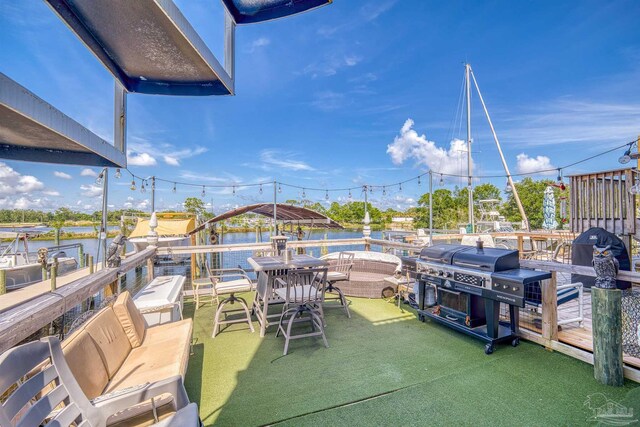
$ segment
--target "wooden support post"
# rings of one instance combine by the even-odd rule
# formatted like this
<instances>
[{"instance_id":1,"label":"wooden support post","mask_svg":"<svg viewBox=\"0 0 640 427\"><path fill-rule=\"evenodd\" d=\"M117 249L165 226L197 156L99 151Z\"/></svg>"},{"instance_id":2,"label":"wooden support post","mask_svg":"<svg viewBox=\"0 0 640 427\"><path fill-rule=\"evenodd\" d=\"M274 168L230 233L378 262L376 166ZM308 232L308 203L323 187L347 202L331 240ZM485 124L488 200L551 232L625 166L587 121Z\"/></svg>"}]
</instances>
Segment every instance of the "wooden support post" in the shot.
<instances>
[{"instance_id":1,"label":"wooden support post","mask_svg":"<svg viewBox=\"0 0 640 427\"><path fill-rule=\"evenodd\" d=\"M41 274L42 280L43 281L47 280L48 276L48 274L47 270L45 266L43 266L41 270Z\"/></svg>"},{"instance_id":2,"label":"wooden support post","mask_svg":"<svg viewBox=\"0 0 640 427\"><path fill-rule=\"evenodd\" d=\"M558 341L557 304L557 273L553 271L551 272L552 278L547 282L542 285L542 335L546 342ZM546 348L551 350L551 346L547 344Z\"/></svg>"},{"instance_id":3,"label":"wooden support post","mask_svg":"<svg viewBox=\"0 0 640 427\"><path fill-rule=\"evenodd\" d=\"M624 382L622 340L622 322L621 303L622 291L615 289L603 289L594 287L591 289L592 301L593 352L594 356L594 376L601 384L616 386L622 386Z\"/></svg>"},{"instance_id":4,"label":"wooden support post","mask_svg":"<svg viewBox=\"0 0 640 427\"><path fill-rule=\"evenodd\" d=\"M57 287L56 280L57 276L57 272L58 264L55 260L51 267L51 273L50 284L51 290L52 292L56 291Z\"/></svg>"},{"instance_id":5,"label":"wooden support post","mask_svg":"<svg viewBox=\"0 0 640 427\"><path fill-rule=\"evenodd\" d=\"M146 263L147 265L147 282L151 282L154 278L154 265L153 258L149 258Z\"/></svg>"},{"instance_id":6,"label":"wooden support post","mask_svg":"<svg viewBox=\"0 0 640 427\"><path fill-rule=\"evenodd\" d=\"M517 237L517 246L519 253L520 258L524 257L523 256L524 246L524 239L523 235L519 234Z\"/></svg>"},{"instance_id":7,"label":"wooden support post","mask_svg":"<svg viewBox=\"0 0 640 427\"><path fill-rule=\"evenodd\" d=\"M6 294L7 290L6 285L6 270L2 270L4 269L0 270L0 295L2 295Z\"/></svg>"},{"instance_id":8,"label":"wooden support post","mask_svg":"<svg viewBox=\"0 0 640 427\"><path fill-rule=\"evenodd\" d=\"M81 243L79 247L78 245L78 256L79 268L84 268L85 266L85 261L83 247Z\"/></svg>"},{"instance_id":9,"label":"wooden support post","mask_svg":"<svg viewBox=\"0 0 640 427\"><path fill-rule=\"evenodd\" d=\"M93 274L94 272L94 266L93 257L94 256L90 255L88 257L89 270L89 274Z\"/></svg>"}]
</instances>

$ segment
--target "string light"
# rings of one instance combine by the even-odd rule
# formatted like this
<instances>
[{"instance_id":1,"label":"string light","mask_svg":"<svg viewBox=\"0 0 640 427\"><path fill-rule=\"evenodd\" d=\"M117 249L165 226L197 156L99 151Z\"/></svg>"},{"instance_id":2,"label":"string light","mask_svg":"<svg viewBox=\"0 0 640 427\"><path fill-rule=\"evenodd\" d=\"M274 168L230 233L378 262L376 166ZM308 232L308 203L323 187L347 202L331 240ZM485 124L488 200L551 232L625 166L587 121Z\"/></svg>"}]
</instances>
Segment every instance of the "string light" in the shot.
<instances>
[{"instance_id":1,"label":"string light","mask_svg":"<svg viewBox=\"0 0 640 427\"><path fill-rule=\"evenodd\" d=\"M121 169L120 168L116 168L116 170L115 175L114 175L116 179L120 179L122 175L121 173Z\"/></svg>"},{"instance_id":2,"label":"string light","mask_svg":"<svg viewBox=\"0 0 640 427\"><path fill-rule=\"evenodd\" d=\"M618 158L619 163L624 164L628 164L631 159L631 148L633 144L634 143L630 143L622 156Z\"/></svg>"},{"instance_id":3,"label":"string light","mask_svg":"<svg viewBox=\"0 0 640 427\"><path fill-rule=\"evenodd\" d=\"M399 192L402 192L402 183L399 183Z\"/></svg>"},{"instance_id":4,"label":"string light","mask_svg":"<svg viewBox=\"0 0 640 427\"><path fill-rule=\"evenodd\" d=\"M505 188L505 192L508 193L512 192L512 188L510 183L508 179L507 180L506 186Z\"/></svg>"},{"instance_id":5,"label":"string light","mask_svg":"<svg viewBox=\"0 0 640 427\"><path fill-rule=\"evenodd\" d=\"M348 198L351 202L352 199L352 196L351 189L349 189Z\"/></svg>"},{"instance_id":6,"label":"string light","mask_svg":"<svg viewBox=\"0 0 640 427\"><path fill-rule=\"evenodd\" d=\"M302 196L301 194L302 199L305 199L306 197L306 193L304 188L303 187Z\"/></svg>"},{"instance_id":7,"label":"string light","mask_svg":"<svg viewBox=\"0 0 640 427\"><path fill-rule=\"evenodd\" d=\"M259 194L262 195L263 193L263 189L262 184L260 184L259 189Z\"/></svg>"},{"instance_id":8,"label":"string light","mask_svg":"<svg viewBox=\"0 0 640 427\"><path fill-rule=\"evenodd\" d=\"M236 190L234 185L232 188L232 195L235 196L236 194Z\"/></svg>"},{"instance_id":9,"label":"string light","mask_svg":"<svg viewBox=\"0 0 640 427\"><path fill-rule=\"evenodd\" d=\"M202 186L201 198L204 198L206 195L205 190L205 186Z\"/></svg>"},{"instance_id":10,"label":"string light","mask_svg":"<svg viewBox=\"0 0 640 427\"><path fill-rule=\"evenodd\" d=\"M278 193L282 193L282 187L280 183L278 185Z\"/></svg>"},{"instance_id":11,"label":"string light","mask_svg":"<svg viewBox=\"0 0 640 427\"><path fill-rule=\"evenodd\" d=\"M103 175L104 171L97 176L95 182L97 185L101 185L103 182Z\"/></svg>"},{"instance_id":12,"label":"string light","mask_svg":"<svg viewBox=\"0 0 640 427\"><path fill-rule=\"evenodd\" d=\"M327 200L329 200L329 195L328 190L324 190L326 191L325 194L325 200L329 201Z\"/></svg>"},{"instance_id":13,"label":"string light","mask_svg":"<svg viewBox=\"0 0 640 427\"><path fill-rule=\"evenodd\" d=\"M146 193L145 182L145 180L142 180L141 187L140 191L142 192L140 193Z\"/></svg>"},{"instance_id":14,"label":"string light","mask_svg":"<svg viewBox=\"0 0 640 427\"><path fill-rule=\"evenodd\" d=\"M172 190L173 193L176 193L177 189L176 188L176 183L174 182Z\"/></svg>"},{"instance_id":15,"label":"string light","mask_svg":"<svg viewBox=\"0 0 640 427\"><path fill-rule=\"evenodd\" d=\"M136 186L135 179L132 179L131 185L130 187L131 191L135 191L136 190Z\"/></svg>"},{"instance_id":16,"label":"string light","mask_svg":"<svg viewBox=\"0 0 640 427\"><path fill-rule=\"evenodd\" d=\"M442 186L444 185L443 175L441 173L440 176L439 185Z\"/></svg>"},{"instance_id":17,"label":"string light","mask_svg":"<svg viewBox=\"0 0 640 427\"><path fill-rule=\"evenodd\" d=\"M422 185L421 184L421 177L419 174L417 182L418 186Z\"/></svg>"},{"instance_id":18,"label":"string light","mask_svg":"<svg viewBox=\"0 0 640 427\"><path fill-rule=\"evenodd\" d=\"M383 186L383 190L382 195L385 196L386 196L386 186Z\"/></svg>"}]
</instances>

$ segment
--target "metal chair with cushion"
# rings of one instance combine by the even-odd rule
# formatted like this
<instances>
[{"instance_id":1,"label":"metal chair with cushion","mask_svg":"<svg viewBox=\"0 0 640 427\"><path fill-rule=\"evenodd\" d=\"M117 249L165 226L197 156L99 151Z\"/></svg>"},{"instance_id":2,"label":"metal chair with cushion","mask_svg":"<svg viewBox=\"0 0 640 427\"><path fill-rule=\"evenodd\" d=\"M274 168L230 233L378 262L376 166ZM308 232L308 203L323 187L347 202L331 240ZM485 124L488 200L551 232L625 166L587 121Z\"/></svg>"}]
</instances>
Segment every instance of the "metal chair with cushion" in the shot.
<instances>
[{"instance_id":1,"label":"metal chair with cushion","mask_svg":"<svg viewBox=\"0 0 640 427\"><path fill-rule=\"evenodd\" d=\"M285 338L284 355L288 354L289 340L318 336L322 337L325 347L329 347L324 330L324 314L322 306L325 288L327 281L327 268L314 268L310 269L290 270L285 281L279 277L275 279L280 285L274 291L284 302L276 336L282 333ZM311 332L294 333L293 324L308 321L311 327Z\"/></svg>"},{"instance_id":2,"label":"metal chair with cushion","mask_svg":"<svg viewBox=\"0 0 640 427\"><path fill-rule=\"evenodd\" d=\"M244 270L240 268L211 269L207 264L207 270L212 286L213 297L216 301L218 305L214 319L214 324L212 336L214 338L220 332L220 325L236 323L248 323L251 332L254 332L249 309L246 300L241 297L236 297L234 293L243 292L249 292L253 290L253 283ZM241 305L241 309L223 311L226 304L234 304L237 302ZM244 312L244 317L229 319L227 317L230 313ZM229 296L221 301L218 296L229 293ZM221 320L223 314L226 316Z\"/></svg>"},{"instance_id":3,"label":"metal chair with cushion","mask_svg":"<svg viewBox=\"0 0 640 427\"><path fill-rule=\"evenodd\" d=\"M130 425L183 426L201 426L197 405L189 401L180 376L153 383L147 383L121 390L89 400L74 377L64 356L59 341L56 337L46 337L39 341L31 342L12 348L0 356L0 392L6 399L0 407L0 426L28 427L41 425L62 426L93 427L106 426L109 418L115 414L119 421L126 422ZM159 415L153 402L156 397L167 394L172 395L172 411ZM150 419L142 419L138 411L131 411L133 418L126 417L128 411L150 400Z\"/></svg>"},{"instance_id":4,"label":"metal chair with cushion","mask_svg":"<svg viewBox=\"0 0 640 427\"><path fill-rule=\"evenodd\" d=\"M340 252L336 264L330 267L327 276L327 282L328 284L325 292L331 294L335 294L335 296L331 295L329 296L325 295L323 300L328 301L332 300L339 301L345 312L348 318L351 318L350 312L348 306L348 302L340 288L336 287L335 283L342 281L349 281L354 262L355 254L351 252Z\"/></svg>"}]
</instances>

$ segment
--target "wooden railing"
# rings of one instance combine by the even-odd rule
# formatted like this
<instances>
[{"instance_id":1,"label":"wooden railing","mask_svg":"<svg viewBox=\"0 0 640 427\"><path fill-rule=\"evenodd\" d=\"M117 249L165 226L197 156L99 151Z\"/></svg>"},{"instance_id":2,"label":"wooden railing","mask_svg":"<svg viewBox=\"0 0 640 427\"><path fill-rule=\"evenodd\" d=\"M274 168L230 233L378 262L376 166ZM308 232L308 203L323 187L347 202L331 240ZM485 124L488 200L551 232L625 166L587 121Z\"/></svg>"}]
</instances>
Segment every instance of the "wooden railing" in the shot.
<instances>
[{"instance_id":1,"label":"wooden railing","mask_svg":"<svg viewBox=\"0 0 640 427\"><path fill-rule=\"evenodd\" d=\"M155 255L155 248L150 247L125 259L119 268L106 268L62 286L54 291L48 292L8 309L0 314L0 353L14 346L61 316L69 310L107 287L117 282L120 276L152 260ZM149 270L153 275L153 267ZM153 279L148 275L147 279ZM119 287L115 286L116 292Z\"/></svg>"}]
</instances>

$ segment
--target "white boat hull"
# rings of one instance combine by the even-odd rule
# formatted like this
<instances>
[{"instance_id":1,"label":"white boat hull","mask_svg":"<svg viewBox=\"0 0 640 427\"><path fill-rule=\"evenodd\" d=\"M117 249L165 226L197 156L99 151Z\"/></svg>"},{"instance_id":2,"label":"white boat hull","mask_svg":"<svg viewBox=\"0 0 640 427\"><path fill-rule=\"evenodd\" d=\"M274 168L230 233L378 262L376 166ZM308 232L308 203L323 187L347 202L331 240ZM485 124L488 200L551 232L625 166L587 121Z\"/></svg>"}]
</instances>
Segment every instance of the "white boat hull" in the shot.
<instances>
[{"instance_id":1,"label":"white boat hull","mask_svg":"<svg viewBox=\"0 0 640 427\"><path fill-rule=\"evenodd\" d=\"M39 263L30 263L32 264L20 265L3 269L6 273L6 282L7 290L12 290L19 289L34 283L42 281L42 265ZM77 269L77 261L71 257L66 257L62 258L58 258L58 269L57 274L60 276Z\"/></svg>"}]
</instances>

